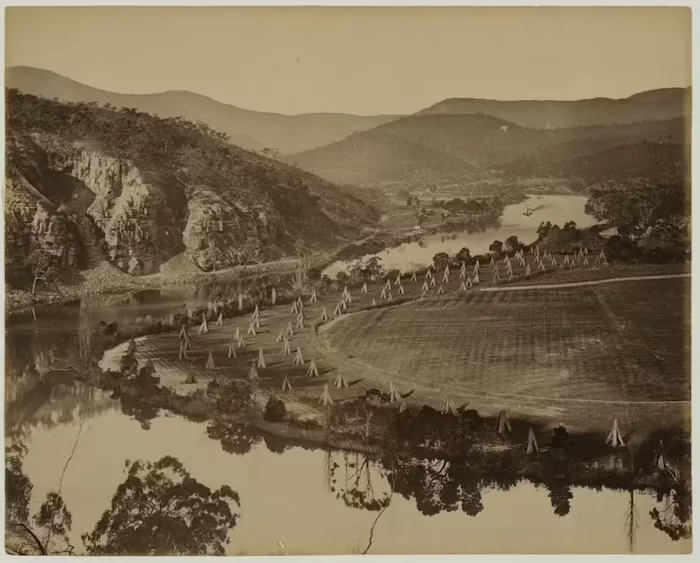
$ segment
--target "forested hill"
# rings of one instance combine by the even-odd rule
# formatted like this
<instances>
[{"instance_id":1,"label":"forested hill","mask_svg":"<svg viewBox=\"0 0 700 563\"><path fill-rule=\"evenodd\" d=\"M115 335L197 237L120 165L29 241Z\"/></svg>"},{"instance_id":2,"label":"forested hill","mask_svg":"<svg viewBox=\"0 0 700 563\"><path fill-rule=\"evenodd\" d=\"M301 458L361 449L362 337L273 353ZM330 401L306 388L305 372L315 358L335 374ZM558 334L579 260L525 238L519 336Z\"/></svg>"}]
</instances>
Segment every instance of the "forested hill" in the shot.
<instances>
[{"instance_id":1,"label":"forested hill","mask_svg":"<svg viewBox=\"0 0 700 563\"><path fill-rule=\"evenodd\" d=\"M113 264L130 273L148 273L157 270L158 265L181 252L204 269L219 268L334 247L343 241L361 236L362 230L377 220L377 212L359 199L312 174L231 145L225 135L181 118L161 118L135 110L99 107L96 103L64 103L6 90L7 141L6 215L8 255L12 270L23 270L22 256L29 244L64 264L85 264L87 250L101 245L102 252Z\"/></svg>"},{"instance_id":2,"label":"forested hill","mask_svg":"<svg viewBox=\"0 0 700 563\"><path fill-rule=\"evenodd\" d=\"M354 134L343 140L321 148L285 158L332 181L363 184L391 181L412 181L426 178L432 181L456 181L475 172L494 172L512 171L528 177L547 175L558 167L560 161L587 156L619 146L646 142L682 144L688 135L684 118L602 126L560 128L550 130L526 128L489 115L414 115L385 124L372 130Z\"/></svg>"}]
</instances>

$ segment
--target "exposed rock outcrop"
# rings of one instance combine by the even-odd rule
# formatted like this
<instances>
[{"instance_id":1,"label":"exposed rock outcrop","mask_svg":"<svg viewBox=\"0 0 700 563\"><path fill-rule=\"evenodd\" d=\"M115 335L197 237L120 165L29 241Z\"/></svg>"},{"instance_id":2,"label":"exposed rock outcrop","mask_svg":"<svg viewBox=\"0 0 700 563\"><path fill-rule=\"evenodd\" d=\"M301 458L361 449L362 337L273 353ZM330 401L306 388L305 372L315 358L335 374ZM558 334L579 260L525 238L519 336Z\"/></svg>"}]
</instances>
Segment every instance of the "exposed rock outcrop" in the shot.
<instances>
[{"instance_id":1,"label":"exposed rock outcrop","mask_svg":"<svg viewBox=\"0 0 700 563\"><path fill-rule=\"evenodd\" d=\"M176 119L165 120L128 109L107 109L88 104L65 104L29 96L7 90L8 126L6 197L8 269L15 272L12 283L22 287L28 277L27 248L39 247L62 269L80 268L105 260L131 276L150 274L178 254L207 271L337 247L358 236L376 220L376 211L349 193L312 175L276 161L239 149L205 126Z\"/></svg>"}]
</instances>

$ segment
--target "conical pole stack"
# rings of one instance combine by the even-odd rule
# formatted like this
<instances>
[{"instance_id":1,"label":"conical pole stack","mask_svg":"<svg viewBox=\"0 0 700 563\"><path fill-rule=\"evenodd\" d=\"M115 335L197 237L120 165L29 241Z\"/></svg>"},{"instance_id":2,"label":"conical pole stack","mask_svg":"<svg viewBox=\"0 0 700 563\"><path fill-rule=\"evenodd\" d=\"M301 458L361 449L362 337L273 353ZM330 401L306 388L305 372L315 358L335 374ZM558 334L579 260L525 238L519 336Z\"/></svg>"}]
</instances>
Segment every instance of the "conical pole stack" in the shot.
<instances>
[{"instance_id":1,"label":"conical pole stack","mask_svg":"<svg viewBox=\"0 0 700 563\"><path fill-rule=\"evenodd\" d=\"M304 361L302 353L300 348L298 346L297 349L294 360L294 365L303 365Z\"/></svg>"},{"instance_id":2,"label":"conical pole stack","mask_svg":"<svg viewBox=\"0 0 700 563\"><path fill-rule=\"evenodd\" d=\"M333 402L329 389L329 385L325 384L323 393L321 395L319 401L322 405L327 407L332 406Z\"/></svg>"},{"instance_id":3,"label":"conical pole stack","mask_svg":"<svg viewBox=\"0 0 700 563\"><path fill-rule=\"evenodd\" d=\"M526 452L529 456L533 453L539 453L540 450L538 445L534 431L532 427L529 428L527 443Z\"/></svg>"},{"instance_id":4,"label":"conical pole stack","mask_svg":"<svg viewBox=\"0 0 700 563\"><path fill-rule=\"evenodd\" d=\"M206 371L207 370L215 369L215 365L212 352L210 351L209 350L208 358L205 367Z\"/></svg>"},{"instance_id":5,"label":"conical pole stack","mask_svg":"<svg viewBox=\"0 0 700 563\"><path fill-rule=\"evenodd\" d=\"M613 426L611 431L607 438L606 443L611 445L616 448L616 447L625 445L625 443L619 428L617 419L614 419Z\"/></svg>"},{"instance_id":6,"label":"conical pole stack","mask_svg":"<svg viewBox=\"0 0 700 563\"><path fill-rule=\"evenodd\" d=\"M497 433L503 434L507 432L511 432L512 429L505 410L500 410L498 418Z\"/></svg>"},{"instance_id":7,"label":"conical pole stack","mask_svg":"<svg viewBox=\"0 0 700 563\"><path fill-rule=\"evenodd\" d=\"M339 373L336 378L334 382L334 387L337 388L345 388L349 387L342 373Z\"/></svg>"},{"instance_id":8,"label":"conical pole stack","mask_svg":"<svg viewBox=\"0 0 700 563\"><path fill-rule=\"evenodd\" d=\"M256 368L256 364L255 361L252 361L249 373L249 380L254 381L259 379L259 376Z\"/></svg>"},{"instance_id":9,"label":"conical pole stack","mask_svg":"<svg viewBox=\"0 0 700 563\"><path fill-rule=\"evenodd\" d=\"M307 370L306 375L310 377L319 377L319 373L315 362L315 359L311 359L309 366Z\"/></svg>"}]
</instances>

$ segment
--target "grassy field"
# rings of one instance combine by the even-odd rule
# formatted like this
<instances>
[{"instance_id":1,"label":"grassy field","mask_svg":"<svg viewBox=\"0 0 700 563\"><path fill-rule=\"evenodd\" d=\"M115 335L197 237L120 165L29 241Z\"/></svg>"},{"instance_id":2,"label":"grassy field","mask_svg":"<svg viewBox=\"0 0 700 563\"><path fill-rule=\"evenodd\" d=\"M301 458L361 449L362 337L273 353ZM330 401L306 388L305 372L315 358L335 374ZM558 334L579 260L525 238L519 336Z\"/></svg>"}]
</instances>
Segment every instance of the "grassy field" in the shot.
<instances>
[{"instance_id":1,"label":"grassy field","mask_svg":"<svg viewBox=\"0 0 700 563\"><path fill-rule=\"evenodd\" d=\"M482 292L479 287L493 286L493 267L482 265L480 286L460 291L459 268L451 270L448 282L442 283L442 272L435 273L436 283L421 300L423 277L412 283L409 275L402 276L403 295L392 282L393 305L380 296L384 280L369 284L366 295L357 287L350 288L353 299L345 313L334 318L334 308L341 298L341 290L319 295L317 304L304 295L306 326L289 338L292 354L301 349L305 365L293 365L293 355L282 355L282 344L274 341L281 330L297 320L288 303L262 310L261 326L256 335L247 335L250 315L227 317L220 328L210 321L208 334L198 335L190 328L193 349L188 360L178 358L179 343L175 332L141 338L136 346L139 360L152 359L162 383L183 393L205 387L212 378L244 380L262 348L267 366L260 369L258 387L263 396L273 390L284 397L289 409L308 419L324 415L318 401L324 385L342 374L351 387L331 390L334 401L356 396L373 387L387 392L390 379L401 386L401 391L416 390L406 402L418 408L425 403L439 408L448 394L457 405L466 401L486 414L505 407L524 416L540 417L551 423L561 418L588 427L590 414L607 424L610 413L628 412L628 405L563 404L545 399L568 399L638 401L686 400L689 394L683 335L688 322L681 298L690 281L673 279L650 282L629 282L570 289ZM531 277L543 283L584 281L589 278L620 277L624 273L617 266L579 265L574 269L539 272ZM227 348L237 328L245 340L245 348L236 349L237 358L227 357ZM514 286L524 279L521 265L513 260ZM305 375L312 357L319 368L320 378ZM293 386L292 392L280 390L286 375ZM216 368L204 369L211 351ZM321 324L321 309L325 308L331 320ZM189 373L194 373L199 383L185 384ZM661 416L655 411L655 420L671 411L663 404ZM668 424L677 424L678 413L674 410ZM499 264L502 285L505 268Z\"/></svg>"}]
</instances>

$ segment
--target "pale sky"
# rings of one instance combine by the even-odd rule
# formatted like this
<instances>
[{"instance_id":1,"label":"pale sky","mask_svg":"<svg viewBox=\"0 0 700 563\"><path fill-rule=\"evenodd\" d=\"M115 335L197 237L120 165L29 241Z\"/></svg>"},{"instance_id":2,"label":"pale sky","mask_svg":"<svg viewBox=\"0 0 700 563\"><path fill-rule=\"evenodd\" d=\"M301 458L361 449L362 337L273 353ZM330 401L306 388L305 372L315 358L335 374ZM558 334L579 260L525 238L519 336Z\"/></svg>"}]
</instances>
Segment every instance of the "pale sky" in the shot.
<instances>
[{"instance_id":1,"label":"pale sky","mask_svg":"<svg viewBox=\"0 0 700 563\"><path fill-rule=\"evenodd\" d=\"M292 114L311 112L338 112L362 114L411 113L449 97L508 99L576 99L594 97L622 97L653 88L690 85L690 9L682 8L322 8L56 7L52 8L9 8L6 12L6 66L25 65L52 70L88 85L120 93L150 93L176 89L193 91L243 108Z\"/></svg>"}]
</instances>

